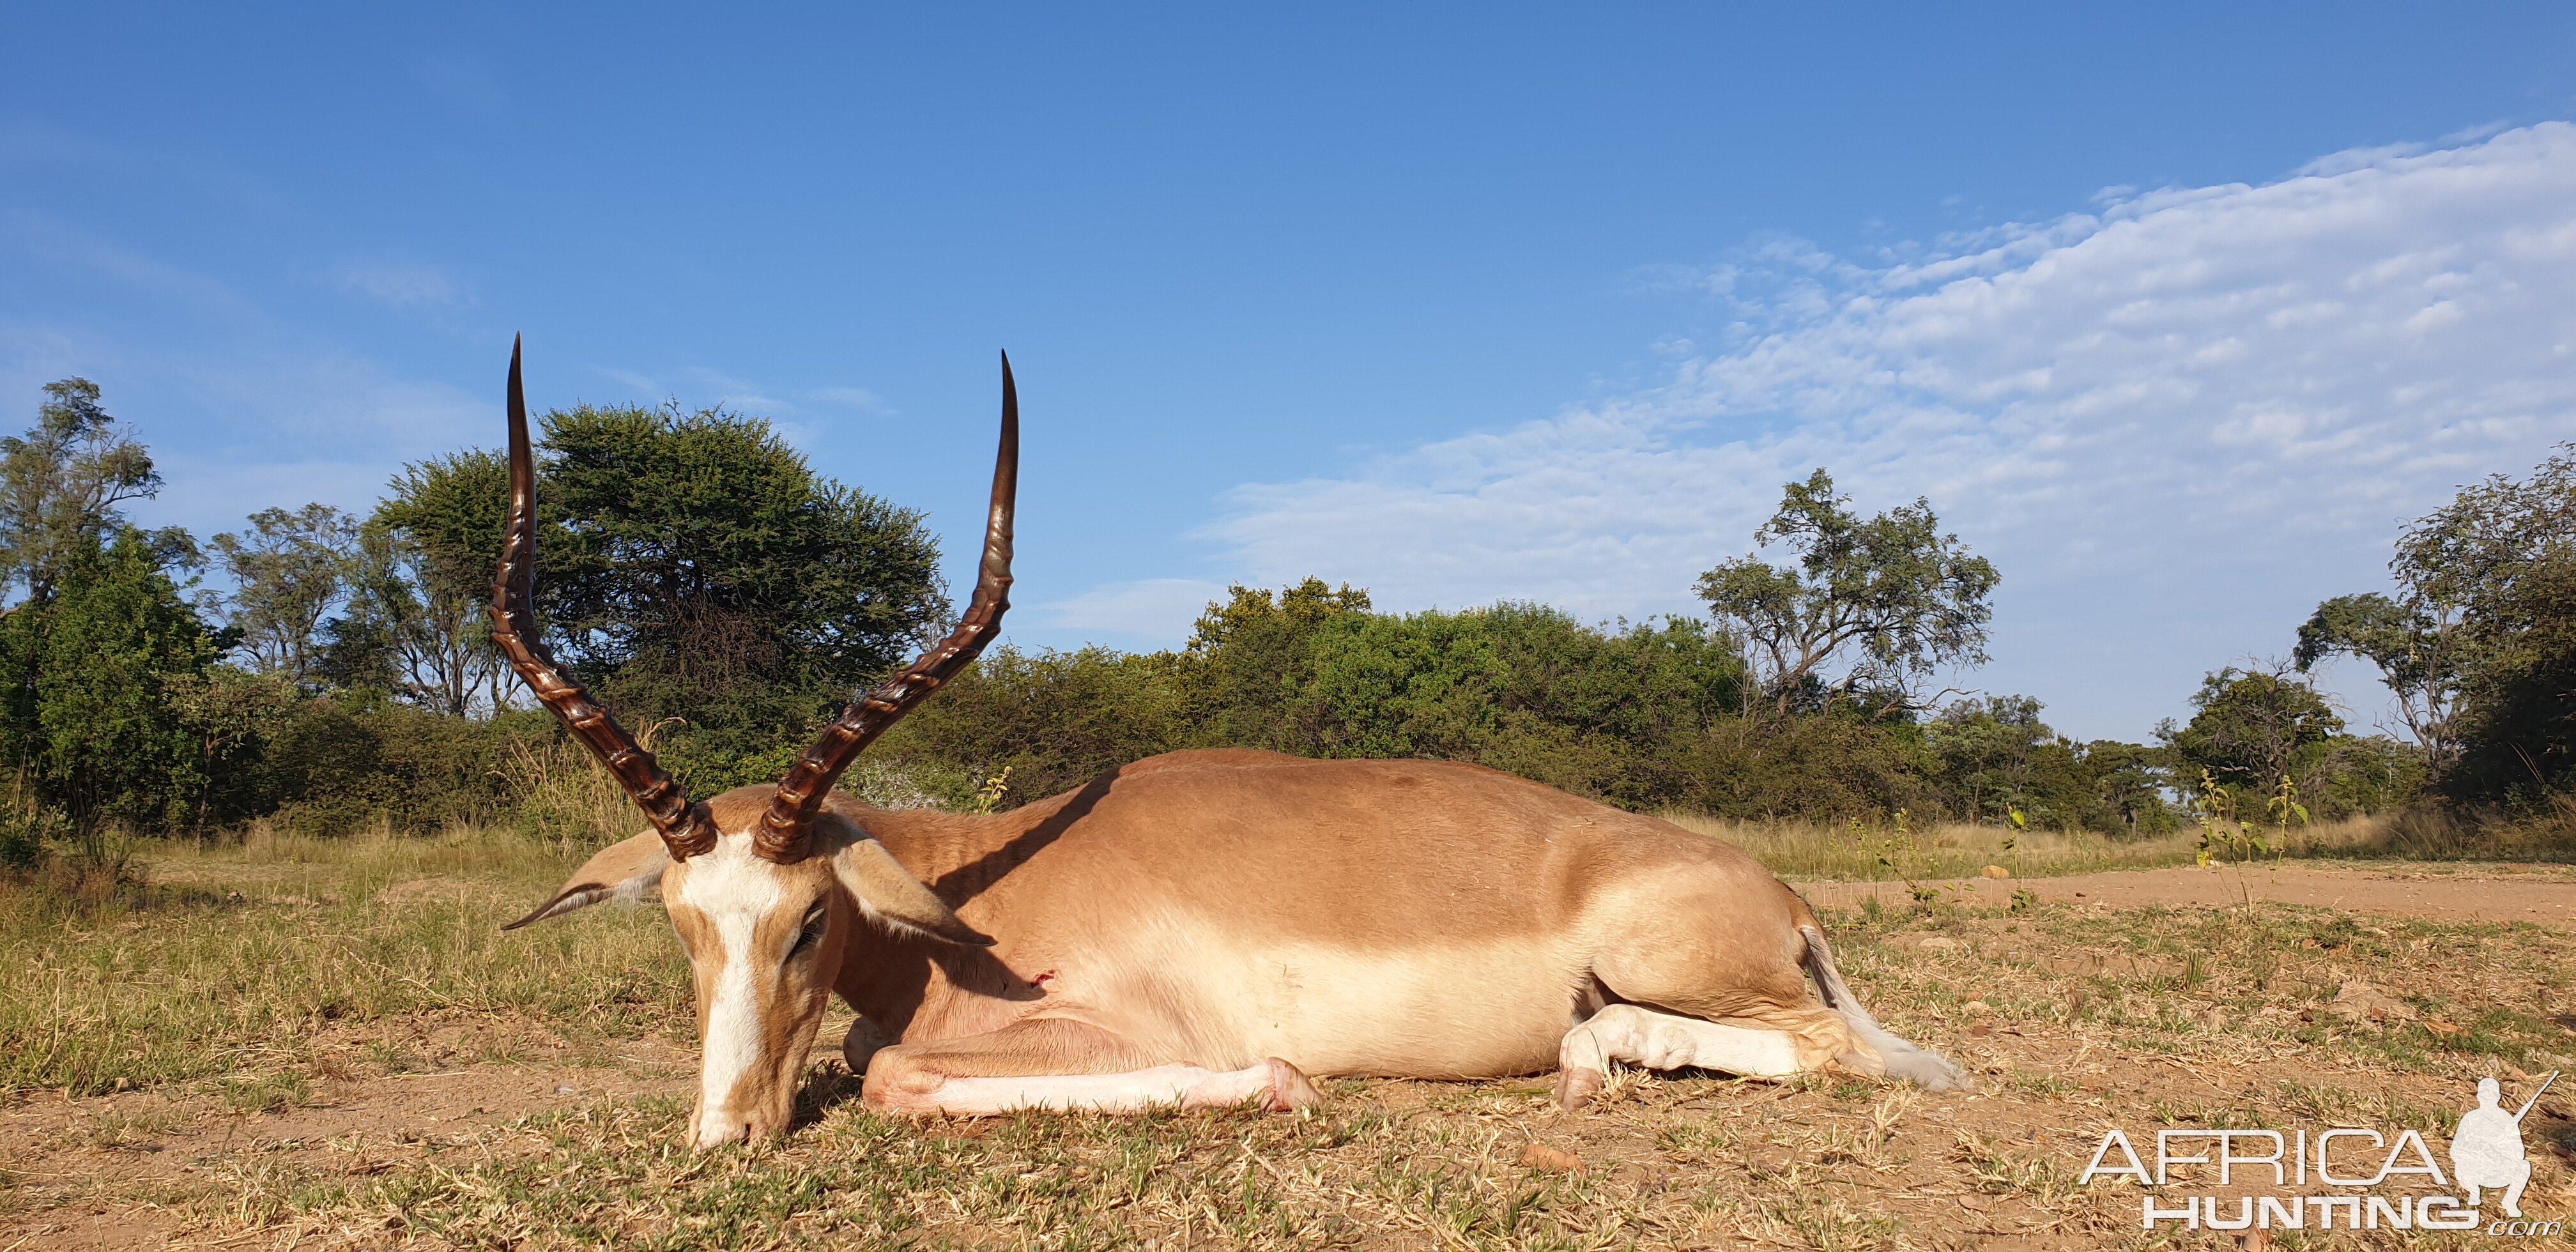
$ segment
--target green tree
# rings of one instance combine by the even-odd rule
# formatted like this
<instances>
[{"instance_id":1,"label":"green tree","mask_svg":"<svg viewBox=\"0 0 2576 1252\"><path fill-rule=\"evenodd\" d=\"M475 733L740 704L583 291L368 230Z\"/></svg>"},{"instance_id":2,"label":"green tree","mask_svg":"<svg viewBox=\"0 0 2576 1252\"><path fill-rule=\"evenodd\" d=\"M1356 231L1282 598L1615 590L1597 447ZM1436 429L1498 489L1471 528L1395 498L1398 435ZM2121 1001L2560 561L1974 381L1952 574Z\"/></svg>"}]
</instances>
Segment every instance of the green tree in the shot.
<instances>
[{"instance_id":1,"label":"green tree","mask_svg":"<svg viewBox=\"0 0 2576 1252\"><path fill-rule=\"evenodd\" d=\"M0 593L10 584L24 586L27 603L48 601L65 565L97 544L122 518L116 506L124 501L155 496L162 482L145 447L101 406L101 389L88 379L74 377L46 385L37 425L21 437L0 438L0 576ZM164 536L158 541L167 547L174 537Z\"/></svg>"},{"instance_id":2,"label":"green tree","mask_svg":"<svg viewBox=\"0 0 2576 1252\"><path fill-rule=\"evenodd\" d=\"M2016 816L2027 824L2040 807L2033 787L2051 749L2059 745L2056 734L2040 720L2041 702L2026 696L2003 696L1953 703L1925 727L1927 741L1939 763L1955 811L1973 820L2010 823Z\"/></svg>"},{"instance_id":3,"label":"green tree","mask_svg":"<svg viewBox=\"0 0 2576 1252\"><path fill-rule=\"evenodd\" d=\"M2394 696L2402 719L2433 770L2441 769L2455 752L2454 730L2465 678L2462 655L2469 645L2458 614L2419 586L2410 588L2403 602L2378 593L2341 596L2323 602L2299 631L2292 661L2303 674L2328 655L2350 655L2371 661Z\"/></svg>"},{"instance_id":4,"label":"green tree","mask_svg":"<svg viewBox=\"0 0 2576 1252\"><path fill-rule=\"evenodd\" d=\"M2442 784L2456 798L2477 800L2538 799L2576 784L2576 444L2564 444L2524 479L2497 475L2460 491L2452 503L2413 523L2401 537L2392 567L2414 594L2456 616L2461 695L2454 734L2459 753Z\"/></svg>"},{"instance_id":5,"label":"green tree","mask_svg":"<svg viewBox=\"0 0 2576 1252\"><path fill-rule=\"evenodd\" d=\"M348 638L351 661L380 675L398 695L434 711L460 717L476 709L508 708L513 679L492 648L491 627L482 607L492 597L492 568L501 559L501 528L510 510L510 466L500 453L477 449L406 465L370 519L360 547L362 561L348 623L337 631ZM560 506L541 490L538 503L548 527L540 547L561 551Z\"/></svg>"},{"instance_id":6,"label":"green tree","mask_svg":"<svg viewBox=\"0 0 2576 1252\"><path fill-rule=\"evenodd\" d=\"M1886 712L1913 711L1929 702L1916 691L1920 681L1945 666L1982 664L1991 610L1987 600L2000 579L1993 565L1938 529L1938 519L1924 499L1863 521L1821 467L1804 483L1787 483L1781 508L1754 534L1757 545L1786 544L1799 556L1794 566L1774 567L1751 555L1727 561L1699 577L1698 591L1721 619L1749 642L1776 711L1784 714L1802 699L1823 703L1865 696ZM1850 659L1840 678L1829 678L1826 669L1845 656Z\"/></svg>"},{"instance_id":7,"label":"green tree","mask_svg":"<svg viewBox=\"0 0 2576 1252\"><path fill-rule=\"evenodd\" d=\"M990 778L1006 776L1008 789L998 799L1003 808L1081 786L1109 770L1138 759L1203 742L1190 716L1183 658L1172 652L1132 654L1092 646L1076 651L1023 651L1006 645L992 649L872 748L869 757L914 770L916 786L961 803Z\"/></svg>"},{"instance_id":8,"label":"green tree","mask_svg":"<svg viewBox=\"0 0 2576 1252\"><path fill-rule=\"evenodd\" d=\"M2103 832L2147 835L2164 833L2177 827L2176 816L2164 798L2170 775L2164 764L2165 753L2159 748L2116 740L2095 740L2082 745L2080 756L2084 793L2089 802L2075 824Z\"/></svg>"},{"instance_id":9,"label":"green tree","mask_svg":"<svg viewBox=\"0 0 2576 1252\"><path fill-rule=\"evenodd\" d=\"M585 680L636 718L679 717L689 722L674 759L693 786L709 787L751 779L783 741L805 733L820 714L908 657L949 609L937 575L937 545L917 514L820 476L765 423L723 412L583 407L546 415L543 495L560 524L541 539L542 605L559 652Z\"/></svg>"},{"instance_id":10,"label":"green tree","mask_svg":"<svg viewBox=\"0 0 2576 1252\"><path fill-rule=\"evenodd\" d=\"M1313 637L1327 622L1349 615L1367 615L1371 603L1367 591L1344 584L1336 589L1311 576L1275 596L1268 590L1232 585L1227 602L1211 604L1198 620L1185 653L1190 662L1187 679L1193 705L1214 743L1297 752L1303 742L1288 722L1290 707L1311 678Z\"/></svg>"},{"instance_id":11,"label":"green tree","mask_svg":"<svg viewBox=\"0 0 2576 1252\"><path fill-rule=\"evenodd\" d=\"M358 522L330 506L314 502L294 511L273 507L251 514L246 532L217 534L210 543L224 572L233 580L230 622L255 671L279 675L303 690L313 687L330 613L340 604L360 564Z\"/></svg>"},{"instance_id":12,"label":"green tree","mask_svg":"<svg viewBox=\"0 0 2576 1252\"><path fill-rule=\"evenodd\" d=\"M2218 782L2251 794L2266 794L2285 777L2298 781L2303 792L2314 790L2307 775L2325 756L2345 725L2313 686L2285 673L2230 668L2208 675L2192 700L2194 717L2178 730L2169 720L2158 729L2189 779L2205 768Z\"/></svg>"},{"instance_id":13,"label":"green tree","mask_svg":"<svg viewBox=\"0 0 2576 1252\"><path fill-rule=\"evenodd\" d=\"M205 792L203 743L184 717L179 690L199 680L213 661L219 645L161 565L161 551L147 534L125 526L104 549L94 540L74 547L56 568L52 597L0 621L0 670L7 678L5 718L0 718L0 749L39 801L67 816L76 831L90 837L112 820L149 830L187 825Z\"/></svg>"}]
</instances>

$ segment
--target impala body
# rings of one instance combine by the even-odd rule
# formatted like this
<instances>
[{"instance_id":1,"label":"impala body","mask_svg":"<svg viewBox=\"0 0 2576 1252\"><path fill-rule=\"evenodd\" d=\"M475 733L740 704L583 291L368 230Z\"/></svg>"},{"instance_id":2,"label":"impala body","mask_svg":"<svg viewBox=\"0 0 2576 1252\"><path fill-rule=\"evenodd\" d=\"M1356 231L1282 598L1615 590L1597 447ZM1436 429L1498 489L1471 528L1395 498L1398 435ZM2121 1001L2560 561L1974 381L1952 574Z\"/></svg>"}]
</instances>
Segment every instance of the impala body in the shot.
<instances>
[{"instance_id":1,"label":"impala body","mask_svg":"<svg viewBox=\"0 0 2576 1252\"><path fill-rule=\"evenodd\" d=\"M1005 361L1004 431L981 578L960 628L907 671L855 702L781 782L691 803L608 715L558 673L529 628L535 484L514 352L511 376L513 523L494 597L495 639L536 692L633 792L656 828L604 849L516 927L609 899L662 898L691 961L705 1055L691 1137L704 1147L785 1130L822 1011L835 992L863 1017L843 1047L871 1106L969 1116L1031 1107L1115 1110L1259 1103L1280 1110L1319 1099L1308 1075L1362 1074L1458 1079L1559 1070L1559 1100L1577 1108L1602 1087L1613 1062L1777 1077L1829 1066L1950 1086L1954 1067L1881 1029L1844 985L1814 914L1770 873L1729 845L1478 766L1420 761L1315 761L1241 750L1172 753L1113 770L1082 789L991 816L877 810L830 791L832 781L875 735L973 658L1006 609L1017 438L1015 397Z\"/></svg>"}]
</instances>

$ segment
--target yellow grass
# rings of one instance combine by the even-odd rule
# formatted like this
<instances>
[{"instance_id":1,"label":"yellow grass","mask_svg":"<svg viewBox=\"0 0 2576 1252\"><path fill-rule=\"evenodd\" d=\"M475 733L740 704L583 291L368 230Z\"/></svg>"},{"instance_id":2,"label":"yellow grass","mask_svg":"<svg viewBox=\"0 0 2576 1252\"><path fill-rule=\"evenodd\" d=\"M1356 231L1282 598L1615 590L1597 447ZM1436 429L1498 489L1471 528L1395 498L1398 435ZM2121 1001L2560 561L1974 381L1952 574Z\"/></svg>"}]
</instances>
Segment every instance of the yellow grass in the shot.
<instances>
[{"instance_id":1,"label":"yellow grass","mask_svg":"<svg viewBox=\"0 0 2576 1252\"><path fill-rule=\"evenodd\" d=\"M2000 866L2019 878L2167 867L2193 863L2202 837L2196 827L2168 834L2122 838L2087 832L2020 830L1989 824L1943 823L1920 829L1866 823L1838 825L1790 822L1749 822L1669 811L1661 817L1681 827L1733 843L1782 877L1800 880L1936 880L1975 877L1988 865ZM2387 817L2370 816L2291 828L2283 854L2293 857L2386 855L2399 826Z\"/></svg>"}]
</instances>

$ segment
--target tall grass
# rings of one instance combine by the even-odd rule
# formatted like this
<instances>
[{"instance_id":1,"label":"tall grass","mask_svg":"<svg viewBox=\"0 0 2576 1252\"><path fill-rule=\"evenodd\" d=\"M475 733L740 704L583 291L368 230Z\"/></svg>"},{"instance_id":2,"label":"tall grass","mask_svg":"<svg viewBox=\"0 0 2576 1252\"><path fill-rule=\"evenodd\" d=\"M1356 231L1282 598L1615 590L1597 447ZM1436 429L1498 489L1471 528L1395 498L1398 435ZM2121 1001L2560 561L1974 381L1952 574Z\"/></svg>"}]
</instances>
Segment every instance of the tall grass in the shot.
<instances>
[{"instance_id":1,"label":"tall grass","mask_svg":"<svg viewBox=\"0 0 2576 1252\"><path fill-rule=\"evenodd\" d=\"M82 1093L275 1068L306 1059L325 1036L363 1036L375 1022L443 1010L522 1017L626 1038L690 1021L685 967L657 910L602 908L504 936L497 927L552 892L588 848L573 841L477 828L430 838L377 835L325 840L257 831L230 845L147 844L144 887L108 901L77 901L33 876L0 881L0 1095L40 1087Z\"/></svg>"}]
</instances>

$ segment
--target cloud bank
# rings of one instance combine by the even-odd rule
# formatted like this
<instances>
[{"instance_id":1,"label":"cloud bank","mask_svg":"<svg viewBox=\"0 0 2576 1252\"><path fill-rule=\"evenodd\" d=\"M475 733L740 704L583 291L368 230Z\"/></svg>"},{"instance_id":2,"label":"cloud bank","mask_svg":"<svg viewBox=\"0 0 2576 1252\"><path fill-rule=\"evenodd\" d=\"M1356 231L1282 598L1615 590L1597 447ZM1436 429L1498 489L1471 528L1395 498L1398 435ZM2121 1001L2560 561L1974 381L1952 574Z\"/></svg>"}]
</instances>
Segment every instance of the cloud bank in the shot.
<instances>
[{"instance_id":1,"label":"cloud bank","mask_svg":"<svg viewBox=\"0 0 2576 1252\"><path fill-rule=\"evenodd\" d=\"M1382 607L1465 606L1506 598L1542 600L1594 618L1693 610L1692 578L1749 543L1786 481L1826 465L1867 512L1926 495L1946 522L2005 572L1986 687L2041 695L2064 730L2135 737L2175 711L2206 669L2287 651L2293 627L2321 597L2378 585L2395 528L2485 473L2528 469L2551 442L2576 437L2576 126L2553 122L2451 147L2338 153L2276 183L2106 194L2093 211L1995 231L1931 257L1863 265L1778 241L1689 277L1734 316L1722 344L1690 354L1665 386L1515 428L1434 442L1334 477L1237 487L1204 535L1234 550L1233 567L1272 585L1312 573L1369 587ZM2347 694L2366 723L2380 698L2359 682Z\"/></svg>"}]
</instances>

